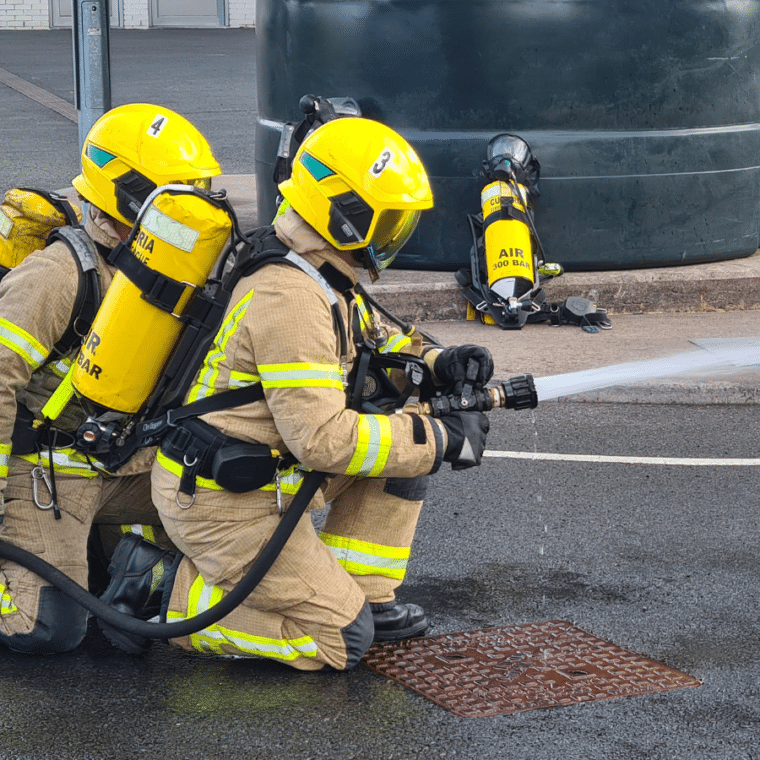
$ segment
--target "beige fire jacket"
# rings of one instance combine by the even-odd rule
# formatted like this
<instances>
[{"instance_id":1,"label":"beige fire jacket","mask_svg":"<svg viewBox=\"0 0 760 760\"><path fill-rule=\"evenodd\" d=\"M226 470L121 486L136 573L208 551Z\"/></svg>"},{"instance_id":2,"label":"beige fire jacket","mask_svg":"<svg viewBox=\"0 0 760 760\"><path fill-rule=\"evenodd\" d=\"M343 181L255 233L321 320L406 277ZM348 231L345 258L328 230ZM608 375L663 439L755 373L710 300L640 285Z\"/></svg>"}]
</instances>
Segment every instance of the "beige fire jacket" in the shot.
<instances>
[{"instance_id":1,"label":"beige fire jacket","mask_svg":"<svg viewBox=\"0 0 760 760\"><path fill-rule=\"evenodd\" d=\"M34 252L0 281L0 435L0 508L10 462L11 440L16 414L16 400L26 405L39 420L39 412L67 372L76 353L47 365L43 365L54 345L63 336L71 320L79 282L79 271L73 255L65 243L58 241L43 249ZM65 475L95 477L98 473L82 454L64 447L55 451L55 471ZM85 222L85 228L91 239L112 249L119 241L108 217L94 209ZM57 427L73 433L86 416L76 403L71 403L57 421ZM106 291L115 271L102 260L99 273L102 294ZM151 457L147 454L128 466L130 473L150 470ZM23 458L36 463L37 455L33 454Z\"/></svg>"},{"instance_id":2,"label":"beige fire jacket","mask_svg":"<svg viewBox=\"0 0 760 760\"><path fill-rule=\"evenodd\" d=\"M356 356L353 314L358 305L353 288L357 281L356 271L320 236L291 209L275 223L278 238L317 269L328 262L351 284L351 289L337 298L348 336L345 363L340 354L340 344L326 293L310 275L287 265L270 264L242 279L234 289L224 322L187 398L188 403L233 388L261 382L266 401L207 414L203 419L225 434L246 441L264 443L283 454L291 452L303 467L334 474L381 477L414 477L436 471L442 459L446 438L444 426L432 418L408 414L375 415L359 413L347 408L347 379ZM423 341L392 334L388 345L420 355ZM162 465L170 464L159 454Z\"/></svg>"}]
</instances>

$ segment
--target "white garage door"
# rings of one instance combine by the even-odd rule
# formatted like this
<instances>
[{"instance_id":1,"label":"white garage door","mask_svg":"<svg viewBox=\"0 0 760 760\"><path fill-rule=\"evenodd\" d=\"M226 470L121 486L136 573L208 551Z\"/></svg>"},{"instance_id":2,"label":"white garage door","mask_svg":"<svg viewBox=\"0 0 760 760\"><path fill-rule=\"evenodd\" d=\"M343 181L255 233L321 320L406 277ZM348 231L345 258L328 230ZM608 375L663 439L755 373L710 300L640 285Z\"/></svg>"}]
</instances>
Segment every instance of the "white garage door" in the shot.
<instances>
[{"instance_id":1,"label":"white garage door","mask_svg":"<svg viewBox=\"0 0 760 760\"><path fill-rule=\"evenodd\" d=\"M151 0L151 22L152 26L216 27L225 25L224 10L224 0Z\"/></svg>"}]
</instances>

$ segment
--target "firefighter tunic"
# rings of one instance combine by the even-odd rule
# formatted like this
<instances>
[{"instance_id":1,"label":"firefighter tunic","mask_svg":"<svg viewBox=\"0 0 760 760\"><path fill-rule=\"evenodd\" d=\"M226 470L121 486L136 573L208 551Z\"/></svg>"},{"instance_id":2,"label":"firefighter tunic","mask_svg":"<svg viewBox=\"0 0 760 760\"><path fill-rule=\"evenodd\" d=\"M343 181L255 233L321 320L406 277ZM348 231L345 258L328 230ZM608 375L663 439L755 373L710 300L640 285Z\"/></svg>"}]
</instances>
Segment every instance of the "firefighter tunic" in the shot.
<instances>
[{"instance_id":1,"label":"firefighter tunic","mask_svg":"<svg viewBox=\"0 0 760 760\"><path fill-rule=\"evenodd\" d=\"M299 463L281 472L277 481L249 493L231 493L208 478L198 478L194 504L178 490L183 466L160 449L153 470L153 497L169 536L185 555L177 570L167 616L168 622L198 614L212 605L244 576L278 524L277 490L286 509L308 469L330 473L326 484L312 502L312 509L332 505L319 537L306 512L274 564L246 602L221 621L193 635L172 642L186 649L273 658L301 669L318 669L327 664L339 669L355 664L372 641L355 629L367 625L367 603L391 601L404 577L428 475L439 467L445 447L445 430L435 419L408 414L362 414L347 408L347 382L356 355L355 310L361 306L352 288L357 282L355 269L291 209L276 222L277 237L316 269L331 267L346 281L347 289L336 294L348 335L347 356L343 356L326 292L309 274L282 264L270 264L241 279L233 293L227 313L187 400L193 401L233 388L261 382L265 400L205 415L203 419L224 434L248 442L261 442L283 455L291 453ZM386 349L420 353L422 342L391 333Z\"/></svg>"}]
</instances>

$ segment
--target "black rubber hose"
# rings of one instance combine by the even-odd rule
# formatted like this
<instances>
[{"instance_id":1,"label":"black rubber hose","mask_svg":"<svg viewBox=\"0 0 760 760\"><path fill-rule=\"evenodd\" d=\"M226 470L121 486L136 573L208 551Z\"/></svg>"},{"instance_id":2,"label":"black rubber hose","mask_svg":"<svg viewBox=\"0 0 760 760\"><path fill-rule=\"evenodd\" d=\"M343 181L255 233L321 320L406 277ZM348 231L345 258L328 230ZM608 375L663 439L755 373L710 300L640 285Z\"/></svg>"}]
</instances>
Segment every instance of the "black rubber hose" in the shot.
<instances>
[{"instance_id":1,"label":"black rubber hose","mask_svg":"<svg viewBox=\"0 0 760 760\"><path fill-rule=\"evenodd\" d=\"M197 616L172 623L149 623L119 612L88 592L68 576L36 555L0 539L0 558L9 560L23 566L58 588L78 604L111 626L142 637L157 639L177 638L195 633L217 622L244 601L270 569L310 502L323 482L326 473L312 472L307 475L288 509L283 516L269 541L254 564L233 590L228 593L216 604Z\"/></svg>"}]
</instances>

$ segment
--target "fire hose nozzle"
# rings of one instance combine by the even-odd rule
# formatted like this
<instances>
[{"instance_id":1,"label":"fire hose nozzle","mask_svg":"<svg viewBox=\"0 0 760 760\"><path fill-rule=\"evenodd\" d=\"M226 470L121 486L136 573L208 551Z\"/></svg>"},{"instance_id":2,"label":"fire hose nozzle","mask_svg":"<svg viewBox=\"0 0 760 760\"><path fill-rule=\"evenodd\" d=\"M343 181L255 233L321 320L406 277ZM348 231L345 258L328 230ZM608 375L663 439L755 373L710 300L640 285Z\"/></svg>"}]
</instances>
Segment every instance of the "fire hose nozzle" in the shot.
<instances>
[{"instance_id":1,"label":"fire hose nozzle","mask_svg":"<svg viewBox=\"0 0 760 760\"><path fill-rule=\"evenodd\" d=\"M533 376L529 374L525 374L511 378L509 380L501 382L499 387L495 389L499 396L499 400L493 405L504 408L516 410L531 409L536 408L538 401L538 397Z\"/></svg>"},{"instance_id":2,"label":"fire hose nozzle","mask_svg":"<svg viewBox=\"0 0 760 760\"><path fill-rule=\"evenodd\" d=\"M524 374L501 382L499 386L473 391L471 400L465 406L461 402L461 396L440 396L427 401L405 406L402 411L438 417L443 417L455 412L475 410L486 412L496 408L519 410L535 408L539 402L533 376L529 374Z\"/></svg>"}]
</instances>

